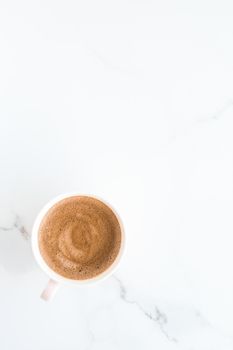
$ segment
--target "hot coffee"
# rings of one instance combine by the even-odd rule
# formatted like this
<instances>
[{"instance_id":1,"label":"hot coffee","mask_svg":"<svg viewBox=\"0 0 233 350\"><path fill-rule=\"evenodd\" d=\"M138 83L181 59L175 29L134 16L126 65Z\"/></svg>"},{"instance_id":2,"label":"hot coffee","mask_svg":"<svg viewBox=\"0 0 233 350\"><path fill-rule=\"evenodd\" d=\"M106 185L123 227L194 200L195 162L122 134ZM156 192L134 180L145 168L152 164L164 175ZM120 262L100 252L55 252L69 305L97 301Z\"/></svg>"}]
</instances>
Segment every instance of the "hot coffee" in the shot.
<instances>
[{"instance_id":1,"label":"hot coffee","mask_svg":"<svg viewBox=\"0 0 233 350\"><path fill-rule=\"evenodd\" d=\"M116 258L119 252L121 244L121 228L118 219L112 210L105 204L101 201L92 197L84 196L74 196L63 199L50 208L40 224L39 231L39 248L42 256L49 267L57 273L69 279L82 280L92 278L100 274L110 267Z\"/></svg>"}]
</instances>

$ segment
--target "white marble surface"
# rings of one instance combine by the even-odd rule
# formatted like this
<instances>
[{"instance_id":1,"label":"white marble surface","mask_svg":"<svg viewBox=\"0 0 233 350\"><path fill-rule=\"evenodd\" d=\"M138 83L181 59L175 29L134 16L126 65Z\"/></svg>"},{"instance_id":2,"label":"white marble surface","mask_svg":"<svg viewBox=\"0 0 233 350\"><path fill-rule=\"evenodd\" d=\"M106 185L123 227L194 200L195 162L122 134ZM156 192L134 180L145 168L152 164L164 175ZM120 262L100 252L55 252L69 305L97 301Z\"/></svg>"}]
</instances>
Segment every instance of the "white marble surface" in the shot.
<instances>
[{"instance_id":1,"label":"white marble surface","mask_svg":"<svg viewBox=\"0 0 233 350\"><path fill-rule=\"evenodd\" d=\"M147 0L93 1L25 1L2 0L0 4L0 166L0 350L124 350L128 349L233 350L233 218L232 214L233 206L233 5L232 1L151 1ZM70 191L95 194L106 199L116 207L124 220L128 241L127 253L116 275L96 287L74 288L62 287L52 302L47 304L38 298L47 278L35 263L30 250L30 233L36 214L49 199L61 193Z\"/></svg>"}]
</instances>

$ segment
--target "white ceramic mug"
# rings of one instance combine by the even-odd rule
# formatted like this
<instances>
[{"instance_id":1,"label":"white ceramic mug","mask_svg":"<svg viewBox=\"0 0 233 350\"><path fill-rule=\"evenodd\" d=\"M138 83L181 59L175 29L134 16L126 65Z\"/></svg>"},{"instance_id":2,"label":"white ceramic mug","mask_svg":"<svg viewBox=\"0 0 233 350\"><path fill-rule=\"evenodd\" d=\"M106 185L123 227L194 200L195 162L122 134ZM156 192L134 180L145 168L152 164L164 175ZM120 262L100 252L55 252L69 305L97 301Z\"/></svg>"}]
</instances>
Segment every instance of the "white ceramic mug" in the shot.
<instances>
[{"instance_id":1,"label":"white ceramic mug","mask_svg":"<svg viewBox=\"0 0 233 350\"><path fill-rule=\"evenodd\" d=\"M95 196L91 195L85 195L75 193L77 194L69 194L61 195L53 199L46 204L39 213L35 221L32 231L32 235L31 240L33 253L37 262L40 267L50 278L44 290L41 295L41 298L47 301L51 299L54 295L60 285L63 284L75 285L77 286L91 284L101 281L113 274L118 266L121 259L125 250L125 234L122 222L119 216L113 207L107 203L103 200ZM116 216L121 228L121 245L117 256L112 265L100 274L92 278L83 280L78 280L70 279L60 275L50 268L45 261L42 256L39 249L38 240L39 228L42 220L50 208L60 201L66 198L72 197L74 196L86 196L98 199L110 208Z\"/></svg>"}]
</instances>

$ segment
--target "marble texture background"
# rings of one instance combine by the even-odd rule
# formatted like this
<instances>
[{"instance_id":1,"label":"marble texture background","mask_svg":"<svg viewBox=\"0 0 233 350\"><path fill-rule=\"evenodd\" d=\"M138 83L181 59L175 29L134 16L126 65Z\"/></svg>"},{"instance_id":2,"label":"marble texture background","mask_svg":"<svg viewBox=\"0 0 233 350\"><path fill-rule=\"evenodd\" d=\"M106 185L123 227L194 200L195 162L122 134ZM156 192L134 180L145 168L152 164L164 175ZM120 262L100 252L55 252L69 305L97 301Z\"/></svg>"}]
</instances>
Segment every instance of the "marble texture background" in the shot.
<instances>
[{"instance_id":1,"label":"marble texture background","mask_svg":"<svg viewBox=\"0 0 233 350\"><path fill-rule=\"evenodd\" d=\"M233 262L232 248L233 219L233 45L233 3L229 1L154 1L146 0L92 1L29 1L1 0L0 5L0 216L0 350L106 350L130 349L233 350ZM128 240L127 254L115 276L94 287L72 288L62 286L52 303L45 303L38 297L48 279L34 261L30 247L30 232L37 213L48 200L62 192L94 193L110 202L120 213L124 222Z\"/></svg>"}]
</instances>

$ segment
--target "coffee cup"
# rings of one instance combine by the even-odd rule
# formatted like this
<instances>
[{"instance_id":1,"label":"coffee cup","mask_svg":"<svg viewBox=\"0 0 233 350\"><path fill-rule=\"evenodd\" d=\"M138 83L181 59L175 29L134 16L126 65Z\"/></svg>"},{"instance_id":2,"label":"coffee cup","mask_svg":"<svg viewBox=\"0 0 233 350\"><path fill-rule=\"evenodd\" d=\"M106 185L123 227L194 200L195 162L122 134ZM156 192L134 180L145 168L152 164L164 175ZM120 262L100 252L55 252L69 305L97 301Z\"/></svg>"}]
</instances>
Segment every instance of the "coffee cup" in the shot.
<instances>
[{"instance_id":1,"label":"coffee cup","mask_svg":"<svg viewBox=\"0 0 233 350\"><path fill-rule=\"evenodd\" d=\"M98 197L91 195L82 195L75 193L70 194L65 194L58 196L50 201L43 207L39 213L36 218L33 226L31 239L32 249L35 259L39 266L48 276L49 280L46 286L41 295L41 298L46 301L48 301L52 299L58 289L62 285L70 285L74 286L91 285L104 280L109 277L115 272L118 267L123 255L125 248L125 233L122 221L119 216L115 209L108 203L104 200ZM40 232L39 229L42 221L50 209L62 200L77 196L90 197L97 200L102 202L106 206L110 209L115 216L119 224L121 233L121 243L117 255L115 259L112 263L106 270L95 276L90 278L84 279L73 279L63 276L52 269L45 260L40 250L39 245L39 236Z\"/></svg>"}]
</instances>

